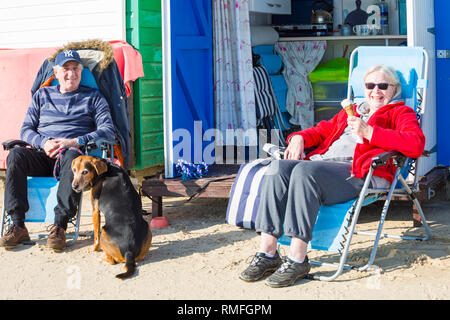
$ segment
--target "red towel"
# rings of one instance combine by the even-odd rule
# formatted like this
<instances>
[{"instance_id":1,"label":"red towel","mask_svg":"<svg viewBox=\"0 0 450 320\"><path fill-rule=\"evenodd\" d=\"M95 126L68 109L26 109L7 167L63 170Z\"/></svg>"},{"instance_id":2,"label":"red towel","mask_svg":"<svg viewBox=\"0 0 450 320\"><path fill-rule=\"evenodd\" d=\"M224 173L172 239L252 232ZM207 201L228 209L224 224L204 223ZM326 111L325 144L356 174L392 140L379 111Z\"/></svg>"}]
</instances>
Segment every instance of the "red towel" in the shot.
<instances>
[{"instance_id":1,"label":"red towel","mask_svg":"<svg viewBox=\"0 0 450 320\"><path fill-rule=\"evenodd\" d=\"M143 66L142 61L142 57L139 52L126 42L120 40L108 41L112 46L114 50L114 57L125 84L127 96L129 96L131 92L130 85L129 81L134 81L139 78L144 76Z\"/></svg>"}]
</instances>

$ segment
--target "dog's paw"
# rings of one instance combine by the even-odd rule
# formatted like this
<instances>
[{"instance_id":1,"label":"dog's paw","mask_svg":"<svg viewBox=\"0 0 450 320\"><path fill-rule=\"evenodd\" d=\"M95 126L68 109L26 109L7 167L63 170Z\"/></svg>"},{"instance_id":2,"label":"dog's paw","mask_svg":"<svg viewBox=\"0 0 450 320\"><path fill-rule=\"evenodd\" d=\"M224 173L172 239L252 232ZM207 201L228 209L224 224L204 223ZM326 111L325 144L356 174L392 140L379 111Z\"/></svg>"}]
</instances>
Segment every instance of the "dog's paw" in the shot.
<instances>
[{"instance_id":1,"label":"dog's paw","mask_svg":"<svg viewBox=\"0 0 450 320\"><path fill-rule=\"evenodd\" d=\"M112 265L116 264L116 262L111 256L107 255L105 255L102 260Z\"/></svg>"},{"instance_id":2,"label":"dog's paw","mask_svg":"<svg viewBox=\"0 0 450 320\"><path fill-rule=\"evenodd\" d=\"M90 247L89 249L88 247L88 252L92 253L101 252L102 250L98 248L94 247Z\"/></svg>"}]
</instances>

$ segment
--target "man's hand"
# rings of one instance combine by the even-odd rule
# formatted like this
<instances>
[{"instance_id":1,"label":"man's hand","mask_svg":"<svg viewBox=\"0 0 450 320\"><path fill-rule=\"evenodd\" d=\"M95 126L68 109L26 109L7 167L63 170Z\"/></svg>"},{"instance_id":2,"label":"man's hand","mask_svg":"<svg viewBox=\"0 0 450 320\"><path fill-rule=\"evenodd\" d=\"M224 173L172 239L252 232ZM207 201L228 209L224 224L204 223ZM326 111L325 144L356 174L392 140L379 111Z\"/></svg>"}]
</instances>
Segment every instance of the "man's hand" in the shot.
<instances>
[{"instance_id":1,"label":"man's hand","mask_svg":"<svg viewBox=\"0 0 450 320\"><path fill-rule=\"evenodd\" d=\"M303 160L304 156L304 140L302 136L300 135L294 135L290 140L288 146L285 151L284 155L284 159L295 160Z\"/></svg>"},{"instance_id":2,"label":"man's hand","mask_svg":"<svg viewBox=\"0 0 450 320\"><path fill-rule=\"evenodd\" d=\"M62 138L57 138L59 139L55 139L47 140L44 145L44 150L47 155L51 158L56 158L61 148L78 147L78 145L77 138L70 139Z\"/></svg>"}]
</instances>

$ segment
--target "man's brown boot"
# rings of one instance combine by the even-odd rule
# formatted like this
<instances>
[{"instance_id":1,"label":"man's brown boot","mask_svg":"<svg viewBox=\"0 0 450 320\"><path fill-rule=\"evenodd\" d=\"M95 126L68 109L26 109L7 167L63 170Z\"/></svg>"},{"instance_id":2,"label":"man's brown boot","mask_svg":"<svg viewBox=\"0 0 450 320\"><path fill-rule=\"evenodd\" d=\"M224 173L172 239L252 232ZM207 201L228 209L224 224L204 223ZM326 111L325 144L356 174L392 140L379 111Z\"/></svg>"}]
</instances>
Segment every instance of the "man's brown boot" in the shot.
<instances>
[{"instance_id":1,"label":"man's brown boot","mask_svg":"<svg viewBox=\"0 0 450 320\"><path fill-rule=\"evenodd\" d=\"M66 236L65 231L62 227L55 225L54 224L50 230L50 231L47 242L47 247L54 249L56 251L61 251L65 249L66 245Z\"/></svg>"},{"instance_id":2,"label":"man's brown boot","mask_svg":"<svg viewBox=\"0 0 450 320\"><path fill-rule=\"evenodd\" d=\"M15 225L13 225L7 232L4 236L0 238L0 247L4 247L8 249L13 248L26 241L30 241L28 230Z\"/></svg>"}]
</instances>

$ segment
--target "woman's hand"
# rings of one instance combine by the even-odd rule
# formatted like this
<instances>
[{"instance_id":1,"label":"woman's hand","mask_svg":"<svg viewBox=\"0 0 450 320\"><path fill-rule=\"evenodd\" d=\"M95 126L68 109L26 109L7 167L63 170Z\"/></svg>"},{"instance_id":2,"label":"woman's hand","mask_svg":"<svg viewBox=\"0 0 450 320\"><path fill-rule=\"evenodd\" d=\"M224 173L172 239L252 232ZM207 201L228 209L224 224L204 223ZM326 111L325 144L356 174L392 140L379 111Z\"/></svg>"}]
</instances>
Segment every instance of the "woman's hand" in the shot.
<instances>
[{"instance_id":1,"label":"woman's hand","mask_svg":"<svg viewBox=\"0 0 450 320\"><path fill-rule=\"evenodd\" d=\"M353 116L347 118L347 122L350 129L352 133L357 134L357 135L370 141L372 136L373 130L373 128L360 118Z\"/></svg>"},{"instance_id":2,"label":"woman's hand","mask_svg":"<svg viewBox=\"0 0 450 320\"><path fill-rule=\"evenodd\" d=\"M302 136L300 135L294 135L290 140L288 146L285 150L284 157L284 159L295 160L303 160L304 156L304 140Z\"/></svg>"}]
</instances>

